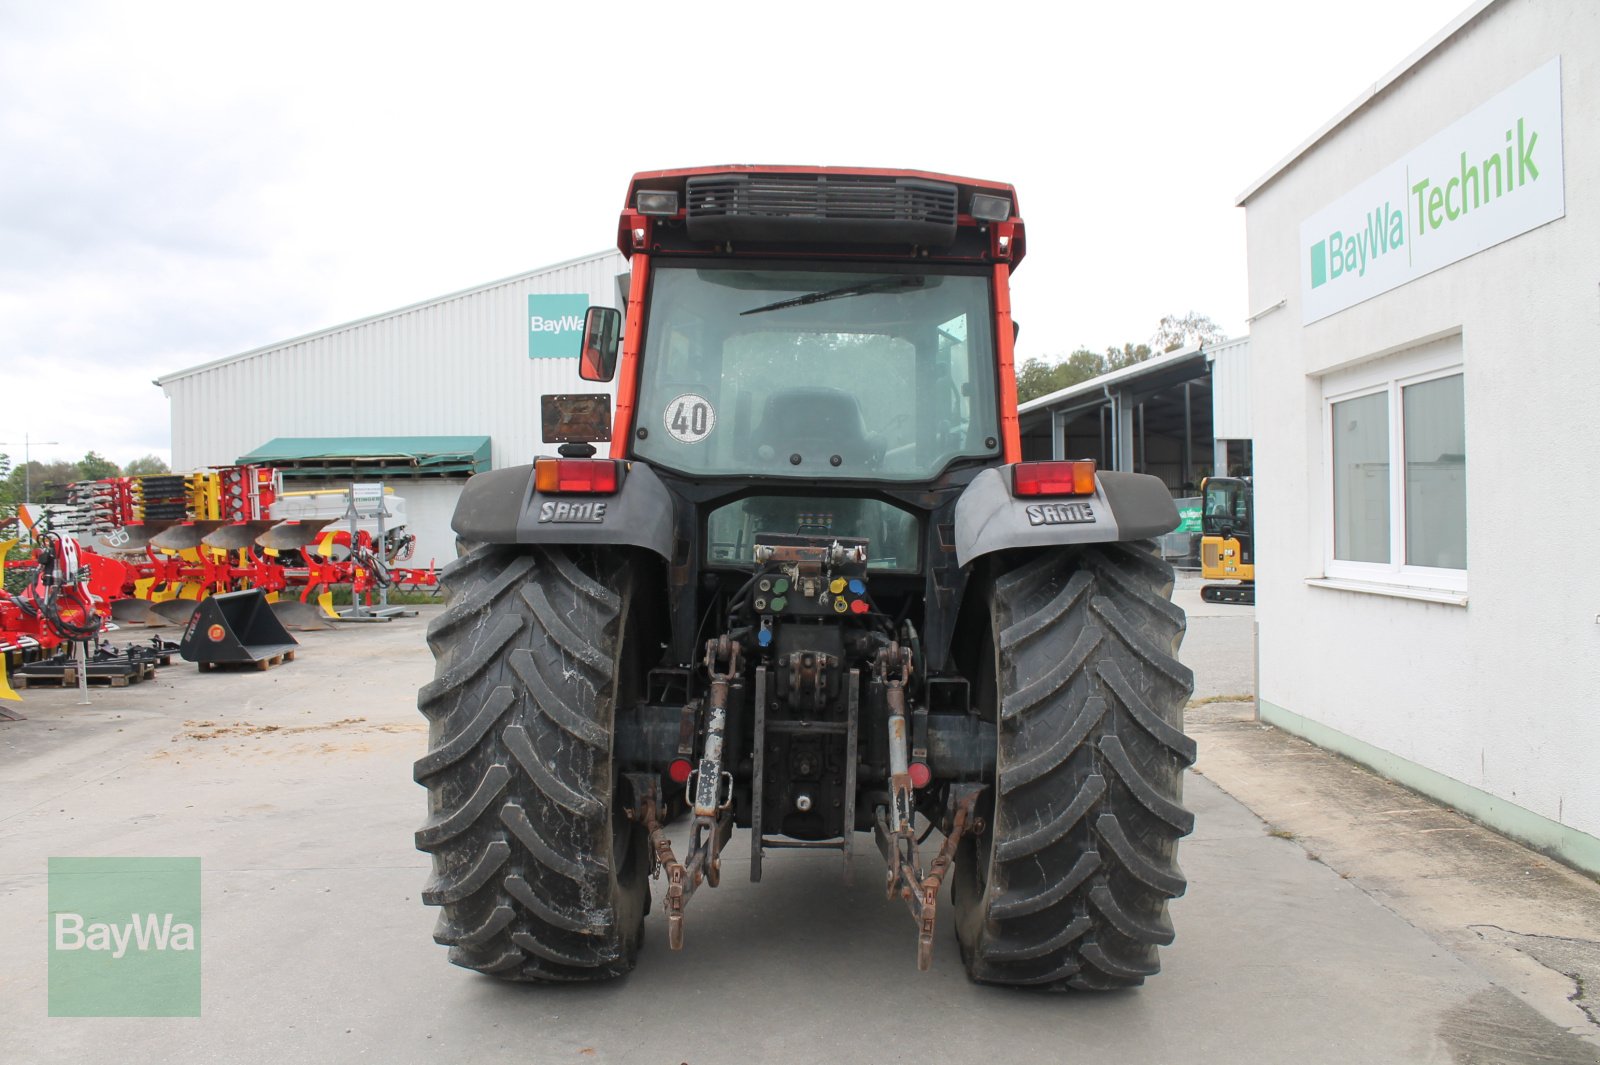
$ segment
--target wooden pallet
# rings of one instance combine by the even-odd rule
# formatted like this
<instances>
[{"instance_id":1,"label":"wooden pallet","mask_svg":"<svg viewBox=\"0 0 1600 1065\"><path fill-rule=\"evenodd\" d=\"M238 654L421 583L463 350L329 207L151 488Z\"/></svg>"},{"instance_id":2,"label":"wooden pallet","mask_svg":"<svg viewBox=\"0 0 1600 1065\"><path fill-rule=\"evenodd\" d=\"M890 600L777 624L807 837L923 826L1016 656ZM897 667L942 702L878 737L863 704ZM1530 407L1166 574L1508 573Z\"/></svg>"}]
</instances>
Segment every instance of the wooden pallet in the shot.
<instances>
[{"instance_id":1,"label":"wooden pallet","mask_svg":"<svg viewBox=\"0 0 1600 1065\"><path fill-rule=\"evenodd\" d=\"M203 662L197 664L200 672L215 671L234 671L252 669L263 671L288 661L294 660L296 654L292 649L261 659L248 662L233 662L229 663L219 662L209 663Z\"/></svg>"},{"instance_id":2,"label":"wooden pallet","mask_svg":"<svg viewBox=\"0 0 1600 1065\"><path fill-rule=\"evenodd\" d=\"M148 662L139 662L130 669L122 667L108 668L91 664L87 676L88 683L92 686L126 687L154 676L156 672L155 664ZM70 688L78 686L78 670L76 664L60 668L59 672L41 673L21 671L11 675L11 682L14 688L21 690L32 688Z\"/></svg>"}]
</instances>

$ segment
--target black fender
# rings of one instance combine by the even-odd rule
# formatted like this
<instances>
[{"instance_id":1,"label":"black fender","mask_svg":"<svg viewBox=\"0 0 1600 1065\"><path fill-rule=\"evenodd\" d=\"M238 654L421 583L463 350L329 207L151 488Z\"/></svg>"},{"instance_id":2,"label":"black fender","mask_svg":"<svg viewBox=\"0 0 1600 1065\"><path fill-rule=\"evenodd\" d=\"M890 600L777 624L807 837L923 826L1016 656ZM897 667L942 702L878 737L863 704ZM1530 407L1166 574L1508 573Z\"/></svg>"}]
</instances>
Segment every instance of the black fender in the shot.
<instances>
[{"instance_id":1,"label":"black fender","mask_svg":"<svg viewBox=\"0 0 1600 1065\"><path fill-rule=\"evenodd\" d=\"M1013 497L1011 466L986 469L975 477L957 500L955 512L955 546L958 564L963 566L991 552L1019 548L1143 540L1173 531L1180 520L1170 492L1159 478L1149 475L1105 471L1096 473L1096 491L1092 497Z\"/></svg>"},{"instance_id":2,"label":"black fender","mask_svg":"<svg viewBox=\"0 0 1600 1065\"><path fill-rule=\"evenodd\" d=\"M469 479L456 505L451 525L461 539L474 543L517 544L593 544L634 546L648 549L670 562L674 525L674 500L648 465L639 462L623 462L618 492L609 495L541 494L535 488L535 468L532 464L484 472Z\"/></svg>"}]
</instances>

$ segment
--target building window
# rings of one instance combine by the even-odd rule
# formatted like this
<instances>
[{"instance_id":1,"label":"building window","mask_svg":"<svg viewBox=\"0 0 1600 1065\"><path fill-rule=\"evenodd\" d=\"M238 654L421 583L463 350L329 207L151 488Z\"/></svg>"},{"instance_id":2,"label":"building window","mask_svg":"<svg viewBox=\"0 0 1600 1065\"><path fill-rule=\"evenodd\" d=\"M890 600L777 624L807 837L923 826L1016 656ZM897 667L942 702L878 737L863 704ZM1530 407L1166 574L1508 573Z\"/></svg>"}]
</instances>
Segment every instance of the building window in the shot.
<instances>
[{"instance_id":1,"label":"building window","mask_svg":"<svg viewBox=\"0 0 1600 1065\"><path fill-rule=\"evenodd\" d=\"M1455 336L1323 378L1331 526L1326 561L1327 577L1465 591L1467 560L1465 415L1460 336Z\"/></svg>"},{"instance_id":2,"label":"building window","mask_svg":"<svg viewBox=\"0 0 1600 1065\"><path fill-rule=\"evenodd\" d=\"M1389 398L1387 392L1380 392L1332 403L1333 420L1334 518L1334 559L1386 564L1390 561Z\"/></svg>"}]
</instances>

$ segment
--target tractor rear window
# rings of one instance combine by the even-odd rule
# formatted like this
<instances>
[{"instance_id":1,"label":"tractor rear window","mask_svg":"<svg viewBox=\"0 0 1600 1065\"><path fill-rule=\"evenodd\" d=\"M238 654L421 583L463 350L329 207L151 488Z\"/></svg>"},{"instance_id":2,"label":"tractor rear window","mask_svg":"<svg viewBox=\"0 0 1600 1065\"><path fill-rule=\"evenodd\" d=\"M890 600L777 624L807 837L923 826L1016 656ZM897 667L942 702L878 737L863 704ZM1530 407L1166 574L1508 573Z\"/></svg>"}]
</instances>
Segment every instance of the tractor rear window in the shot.
<instances>
[{"instance_id":1,"label":"tractor rear window","mask_svg":"<svg viewBox=\"0 0 1600 1065\"><path fill-rule=\"evenodd\" d=\"M635 455L664 467L695 474L743 474L825 479L926 480L960 457L988 457L998 453L998 404L988 276L886 265L865 269L657 264L652 283L636 419Z\"/></svg>"},{"instance_id":2,"label":"tractor rear window","mask_svg":"<svg viewBox=\"0 0 1600 1065\"><path fill-rule=\"evenodd\" d=\"M708 518L708 562L712 564L753 565L754 537L761 532L868 539L868 570L917 570L918 523L912 514L880 500L831 496L817 497L759 496L744 499L714 510Z\"/></svg>"}]
</instances>

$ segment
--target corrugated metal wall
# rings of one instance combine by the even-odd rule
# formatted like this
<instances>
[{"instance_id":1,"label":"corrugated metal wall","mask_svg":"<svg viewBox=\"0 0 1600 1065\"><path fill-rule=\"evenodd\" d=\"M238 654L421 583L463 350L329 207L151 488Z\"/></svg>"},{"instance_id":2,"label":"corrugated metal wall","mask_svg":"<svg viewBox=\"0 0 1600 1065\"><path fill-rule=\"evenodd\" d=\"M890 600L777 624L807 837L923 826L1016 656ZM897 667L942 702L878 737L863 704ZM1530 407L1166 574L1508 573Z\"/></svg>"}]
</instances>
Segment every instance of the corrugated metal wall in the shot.
<instances>
[{"instance_id":1,"label":"corrugated metal wall","mask_svg":"<svg viewBox=\"0 0 1600 1065\"><path fill-rule=\"evenodd\" d=\"M528 294L587 293L592 304L618 306L617 275L627 271L626 259L613 250L258 350L162 379L171 402L173 465L178 471L229 462L277 436L490 435L495 468L527 462L541 450L539 397L547 392L611 390L579 379L576 358L533 359L528 356Z\"/></svg>"},{"instance_id":2,"label":"corrugated metal wall","mask_svg":"<svg viewBox=\"0 0 1600 1065\"><path fill-rule=\"evenodd\" d=\"M1251 415L1251 393L1250 340L1248 336L1227 341L1209 350L1212 362L1213 437L1224 440L1242 440L1253 439Z\"/></svg>"}]
</instances>

